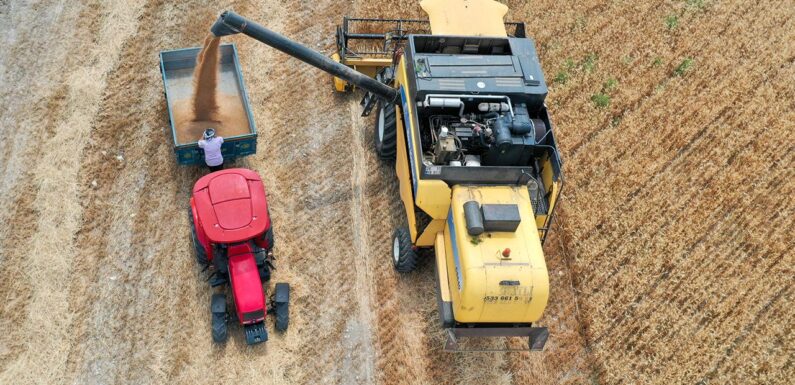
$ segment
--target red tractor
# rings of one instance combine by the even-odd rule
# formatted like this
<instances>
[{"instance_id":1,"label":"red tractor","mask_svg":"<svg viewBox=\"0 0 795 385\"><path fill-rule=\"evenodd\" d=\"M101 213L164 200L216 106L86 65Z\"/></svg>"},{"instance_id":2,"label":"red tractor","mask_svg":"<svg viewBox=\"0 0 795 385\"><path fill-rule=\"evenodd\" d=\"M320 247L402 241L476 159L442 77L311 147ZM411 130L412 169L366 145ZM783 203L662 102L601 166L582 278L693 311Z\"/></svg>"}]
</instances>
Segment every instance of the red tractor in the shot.
<instances>
[{"instance_id":1,"label":"red tractor","mask_svg":"<svg viewBox=\"0 0 795 385\"><path fill-rule=\"evenodd\" d=\"M277 282L270 308L266 301L262 283L270 280L270 275L273 268L273 252L274 238L264 186L258 174L248 169L236 168L214 172L199 179L194 186L190 202L192 237L197 261L211 271L210 283L213 288L230 284L235 310L232 314L243 325L248 345L267 341L268 337L265 325L266 313L275 315L275 328L279 331L287 330L289 320L289 284ZM213 340L220 343L226 340L228 315L225 293L221 291L213 294L211 303Z\"/></svg>"}]
</instances>

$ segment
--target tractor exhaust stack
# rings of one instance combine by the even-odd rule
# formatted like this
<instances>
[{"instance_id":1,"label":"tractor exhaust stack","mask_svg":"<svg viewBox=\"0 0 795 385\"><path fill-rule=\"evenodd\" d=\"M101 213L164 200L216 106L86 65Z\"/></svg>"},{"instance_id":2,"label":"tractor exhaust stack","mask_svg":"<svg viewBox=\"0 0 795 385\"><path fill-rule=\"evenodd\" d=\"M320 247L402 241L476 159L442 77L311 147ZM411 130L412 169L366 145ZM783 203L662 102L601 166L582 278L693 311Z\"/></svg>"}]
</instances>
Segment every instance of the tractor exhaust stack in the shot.
<instances>
[{"instance_id":1,"label":"tractor exhaust stack","mask_svg":"<svg viewBox=\"0 0 795 385\"><path fill-rule=\"evenodd\" d=\"M242 33L322 70L372 93L389 102L394 103L399 100L398 92L394 89L344 65L336 62L320 53L270 30L231 11L224 11L213 25L210 31L216 36L225 36L238 33Z\"/></svg>"}]
</instances>

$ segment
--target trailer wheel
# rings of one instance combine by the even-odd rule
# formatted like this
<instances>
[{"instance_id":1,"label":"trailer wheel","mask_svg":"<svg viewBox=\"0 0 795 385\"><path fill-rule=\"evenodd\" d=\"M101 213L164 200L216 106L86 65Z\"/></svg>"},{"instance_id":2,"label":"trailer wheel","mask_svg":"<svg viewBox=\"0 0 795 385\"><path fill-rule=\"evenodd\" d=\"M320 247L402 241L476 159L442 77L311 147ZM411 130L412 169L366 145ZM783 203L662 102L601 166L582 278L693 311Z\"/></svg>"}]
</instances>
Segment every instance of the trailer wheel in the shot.
<instances>
[{"instance_id":1,"label":"trailer wheel","mask_svg":"<svg viewBox=\"0 0 795 385\"><path fill-rule=\"evenodd\" d=\"M286 331L289 325L289 293L290 289L288 283L276 283L275 288L274 304L275 310L275 326L276 330L282 332Z\"/></svg>"},{"instance_id":2,"label":"trailer wheel","mask_svg":"<svg viewBox=\"0 0 795 385\"><path fill-rule=\"evenodd\" d=\"M378 111L376 115L375 128L375 144L376 154L383 160L394 160L396 155L396 112L395 105L391 103L387 103L379 102Z\"/></svg>"},{"instance_id":3,"label":"trailer wheel","mask_svg":"<svg viewBox=\"0 0 795 385\"><path fill-rule=\"evenodd\" d=\"M208 259L207 254L205 249L198 239L197 232L192 211L189 207L188 212L191 229L191 234L192 242L194 247L195 257L200 266L204 266L208 264Z\"/></svg>"},{"instance_id":4,"label":"trailer wheel","mask_svg":"<svg viewBox=\"0 0 795 385\"><path fill-rule=\"evenodd\" d=\"M226 301L224 293L217 293L212 296L211 302L212 326L212 337L214 342L219 343L224 343L227 339L228 334L227 331L227 324L228 316L226 310Z\"/></svg>"},{"instance_id":5,"label":"trailer wheel","mask_svg":"<svg viewBox=\"0 0 795 385\"><path fill-rule=\"evenodd\" d=\"M404 227L400 227L395 230L392 247L393 261L394 268L401 273L407 273L412 271L416 268L417 262L417 256L415 251L414 251L409 230Z\"/></svg>"}]
</instances>

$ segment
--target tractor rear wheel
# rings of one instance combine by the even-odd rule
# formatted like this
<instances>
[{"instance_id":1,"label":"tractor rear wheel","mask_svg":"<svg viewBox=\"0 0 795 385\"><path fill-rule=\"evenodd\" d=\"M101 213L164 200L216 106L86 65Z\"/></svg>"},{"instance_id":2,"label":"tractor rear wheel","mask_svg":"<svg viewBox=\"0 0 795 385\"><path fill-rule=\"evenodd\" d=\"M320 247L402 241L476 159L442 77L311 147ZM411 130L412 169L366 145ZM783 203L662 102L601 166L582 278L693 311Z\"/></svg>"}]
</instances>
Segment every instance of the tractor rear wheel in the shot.
<instances>
[{"instance_id":1,"label":"tractor rear wheel","mask_svg":"<svg viewBox=\"0 0 795 385\"><path fill-rule=\"evenodd\" d=\"M375 144L376 154L383 160L387 161L395 159L396 155L396 109L394 104L390 103L379 102L378 111L376 115L375 128Z\"/></svg>"},{"instance_id":2,"label":"tractor rear wheel","mask_svg":"<svg viewBox=\"0 0 795 385\"><path fill-rule=\"evenodd\" d=\"M199 241L195 224L192 211L189 207L188 211L191 230L191 234L192 242L194 249L195 253L195 257L197 261L201 266L205 266L209 263L206 251L202 244Z\"/></svg>"},{"instance_id":3,"label":"tractor rear wheel","mask_svg":"<svg viewBox=\"0 0 795 385\"><path fill-rule=\"evenodd\" d=\"M275 310L275 326L276 330L282 332L286 331L289 325L289 292L290 288L288 283L276 283L275 288L274 304Z\"/></svg>"},{"instance_id":4,"label":"tractor rear wheel","mask_svg":"<svg viewBox=\"0 0 795 385\"><path fill-rule=\"evenodd\" d=\"M416 268L417 262L417 255L413 247L409 230L405 227L400 227L395 230L393 241L392 249L393 259L393 265L396 270L401 273L407 273L412 271Z\"/></svg>"},{"instance_id":5,"label":"tractor rear wheel","mask_svg":"<svg viewBox=\"0 0 795 385\"><path fill-rule=\"evenodd\" d=\"M273 228L271 224L271 228L265 232L264 237L268 244L268 249L273 251L275 239L274 241L274 239Z\"/></svg>"},{"instance_id":6,"label":"tractor rear wheel","mask_svg":"<svg viewBox=\"0 0 795 385\"><path fill-rule=\"evenodd\" d=\"M227 327L228 315L226 311L226 301L224 293L217 293L212 295L211 303L212 323L212 337L214 342L219 343L224 343L228 338Z\"/></svg>"}]
</instances>

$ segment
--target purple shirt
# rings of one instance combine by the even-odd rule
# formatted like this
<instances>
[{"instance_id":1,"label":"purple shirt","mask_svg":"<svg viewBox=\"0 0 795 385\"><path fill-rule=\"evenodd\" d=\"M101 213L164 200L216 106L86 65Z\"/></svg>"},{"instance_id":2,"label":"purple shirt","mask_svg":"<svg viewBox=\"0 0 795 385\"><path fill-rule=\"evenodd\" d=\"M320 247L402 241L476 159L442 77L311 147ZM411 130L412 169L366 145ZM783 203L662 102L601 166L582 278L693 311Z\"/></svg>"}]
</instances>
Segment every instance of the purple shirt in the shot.
<instances>
[{"instance_id":1,"label":"purple shirt","mask_svg":"<svg viewBox=\"0 0 795 385\"><path fill-rule=\"evenodd\" d=\"M221 151L221 146L224 141L223 137L214 137L207 140L199 140L198 143L199 147L204 149L204 155L206 164L211 167L223 165L223 159Z\"/></svg>"}]
</instances>

